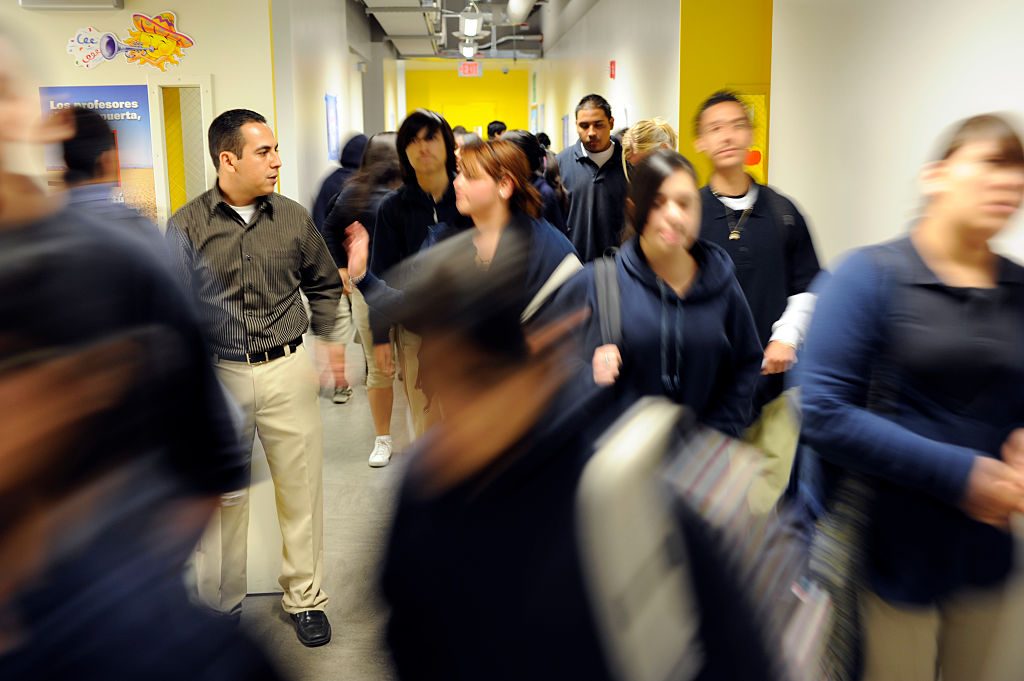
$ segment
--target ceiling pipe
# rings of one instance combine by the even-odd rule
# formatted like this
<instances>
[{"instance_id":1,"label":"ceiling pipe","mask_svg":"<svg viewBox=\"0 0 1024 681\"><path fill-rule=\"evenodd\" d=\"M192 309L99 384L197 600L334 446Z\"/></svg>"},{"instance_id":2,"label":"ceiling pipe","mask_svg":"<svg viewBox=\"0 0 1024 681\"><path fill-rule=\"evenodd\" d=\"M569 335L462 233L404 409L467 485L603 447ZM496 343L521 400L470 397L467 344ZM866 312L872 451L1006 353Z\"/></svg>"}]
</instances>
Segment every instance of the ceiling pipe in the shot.
<instances>
[{"instance_id":1,"label":"ceiling pipe","mask_svg":"<svg viewBox=\"0 0 1024 681\"><path fill-rule=\"evenodd\" d=\"M506 13L509 23L518 24L525 22L536 4L536 0L509 0Z\"/></svg>"},{"instance_id":2,"label":"ceiling pipe","mask_svg":"<svg viewBox=\"0 0 1024 681\"><path fill-rule=\"evenodd\" d=\"M489 43L477 45L479 50L492 48L494 46L510 41L518 41L539 42L543 42L543 36L539 35L518 35L514 36L505 36Z\"/></svg>"}]
</instances>

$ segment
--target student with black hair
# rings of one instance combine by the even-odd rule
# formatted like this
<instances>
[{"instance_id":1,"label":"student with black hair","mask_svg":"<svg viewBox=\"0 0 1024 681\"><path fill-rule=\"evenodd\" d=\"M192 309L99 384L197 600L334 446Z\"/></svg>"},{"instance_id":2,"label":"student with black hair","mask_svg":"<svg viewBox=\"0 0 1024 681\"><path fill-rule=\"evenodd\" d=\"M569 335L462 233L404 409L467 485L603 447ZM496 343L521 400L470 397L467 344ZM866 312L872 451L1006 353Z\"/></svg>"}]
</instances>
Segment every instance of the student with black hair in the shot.
<instances>
[{"instance_id":1,"label":"student with black hair","mask_svg":"<svg viewBox=\"0 0 1024 681\"><path fill-rule=\"evenodd\" d=\"M397 264L420 250L432 226L444 223L456 229L465 229L470 222L457 211L452 183L456 174L455 140L449 124L437 113L419 108L407 117L397 133L396 144L403 182L402 186L381 201L370 249L369 269L377 278L382 277ZM419 360L419 341L415 334L399 327L394 329L405 387L413 420L415 436L422 435L437 414L429 411L428 401L418 386ZM395 371L390 336L393 326L371 307L369 315L377 367L387 375ZM396 289L404 287L399 273L397 279L388 279L387 285ZM359 284L358 277L353 275L353 284Z\"/></svg>"},{"instance_id":2,"label":"student with black hair","mask_svg":"<svg viewBox=\"0 0 1024 681\"><path fill-rule=\"evenodd\" d=\"M707 185L701 191L703 214L700 237L725 249L735 264L737 277L752 312L761 342L765 349L761 379L758 384L755 407L758 411L781 393L784 387L783 375L795 365L814 306L814 296L808 289L820 266L805 219L793 202L770 187L756 183L743 168L753 136L753 122L746 106L734 93L722 91L714 94L701 105L695 118L696 149L711 159L714 169Z\"/></svg>"},{"instance_id":3,"label":"student with black hair","mask_svg":"<svg viewBox=\"0 0 1024 681\"><path fill-rule=\"evenodd\" d=\"M522 242L527 250L527 271L516 287L520 302L521 322L528 323L544 307L561 285L583 267L567 237L541 218L541 197L533 186L526 157L514 143L503 139L467 145L463 149L459 173L454 182L457 210L472 221L471 240L463 243L471 251L477 268L486 270L507 257L508 241ZM395 321L397 309L406 295L365 270L367 254L367 234L360 224L348 228L349 236L346 246L354 279L379 314ZM439 224L431 228L422 248L427 249L455 237L464 231L455 225Z\"/></svg>"},{"instance_id":4,"label":"student with black hair","mask_svg":"<svg viewBox=\"0 0 1024 681\"><path fill-rule=\"evenodd\" d=\"M629 404L646 395L664 395L692 409L699 421L734 437L742 433L751 422L753 395L761 364L761 348L749 309L735 277L732 262L720 247L698 238L702 211L693 165L672 149L655 149L634 168L630 191L630 226L627 239L612 261L614 281L621 302L617 311L600 308L599 287L606 286L593 263L563 287L544 319L587 305L592 311L584 336L583 355L590 366L582 379L611 387L621 402ZM608 338L602 328L603 321L616 315L620 318L619 338Z\"/></svg>"},{"instance_id":5,"label":"student with black hair","mask_svg":"<svg viewBox=\"0 0 1024 681\"><path fill-rule=\"evenodd\" d=\"M577 131L581 142L565 149L557 157L562 179L569 198L569 205L566 219L569 236L582 260L586 262L602 256L610 249L618 245L623 228L627 181L622 167L621 146L610 137L614 122L609 103L599 94L589 94L580 101L575 110Z\"/></svg>"},{"instance_id":6,"label":"student with black hair","mask_svg":"<svg viewBox=\"0 0 1024 681\"><path fill-rule=\"evenodd\" d=\"M487 127L487 140L490 141L501 138L504 133L507 129L506 123L496 120L489 123Z\"/></svg>"},{"instance_id":7,"label":"student with black hair","mask_svg":"<svg viewBox=\"0 0 1024 681\"><path fill-rule=\"evenodd\" d=\"M64 178L68 193L68 204L70 208L86 212L105 224L125 227L133 231L154 236L158 234L155 225L123 202L123 196L114 196L118 189L119 172L114 133L104 118L98 112L80 107L74 107L70 114L74 129L73 136L63 141L63 156L66 167Z\"/></svg>"},{"instance_id":8,"label":"student with black hair","mask_svg":"<svg viewBox=\"0 0 1024 681\"><path fill-rule=\"evenodd\" d=\"M562 205L564 198L564 189L559 182L558 187L551 185L544 175L543 168L546 158L545 151L534 135L524 130L513 130L505 133L501 139L511 142L520 148L527 158L532 175L531 183L539 192L543 201L543 208L542 215L548 222L562 232L566 232L566 225Z\"/></svg>"}]
</instances>

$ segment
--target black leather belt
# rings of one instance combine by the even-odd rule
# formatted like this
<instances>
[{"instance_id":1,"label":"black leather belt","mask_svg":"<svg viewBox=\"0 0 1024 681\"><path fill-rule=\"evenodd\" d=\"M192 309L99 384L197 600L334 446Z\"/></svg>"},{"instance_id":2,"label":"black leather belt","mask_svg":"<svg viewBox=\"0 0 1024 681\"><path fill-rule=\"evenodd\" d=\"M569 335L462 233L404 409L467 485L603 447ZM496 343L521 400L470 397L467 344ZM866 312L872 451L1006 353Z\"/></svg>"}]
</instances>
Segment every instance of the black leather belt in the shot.
<instances>
[{"instance_id":1,"label":"black leather belt","mask_svg":"<svg viewBox=\"0 0 1024 681\"><path fill-rule=\"evenodd\" d=\"M284 345L271 348L266 351L242 354L243 355L220 354L214 355L214 363L221 359L236 362L243 362L254 365L262 364L285 356L294 353L303 342L303 338L299 338Z\"/></svg>"}]
</instances>

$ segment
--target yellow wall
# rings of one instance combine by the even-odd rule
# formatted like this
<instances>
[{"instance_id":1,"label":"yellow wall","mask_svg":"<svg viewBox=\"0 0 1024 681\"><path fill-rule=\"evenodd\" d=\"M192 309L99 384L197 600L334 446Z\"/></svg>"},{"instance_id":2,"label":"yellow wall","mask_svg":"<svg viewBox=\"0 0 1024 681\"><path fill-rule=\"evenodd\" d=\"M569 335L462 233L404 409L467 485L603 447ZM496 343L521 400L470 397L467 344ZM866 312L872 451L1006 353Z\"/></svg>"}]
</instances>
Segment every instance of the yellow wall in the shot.
<instances>
[{"instance_id":1,"label":"yellow wall","mask_svg":"<svg viewBox=\"0 0 1024 681\"><path fill-rule=\"evenodd\" d=\"M764 116L756 117L754 123L765 144L763 166L767 167L767 136L770 106L772 11L772 0L732 0L726 3L715 0L681 0L680 15L680 151L694 162L702 181L706 181L711 169L710 163L694 149L693 119L698 107L714 91L725 88L747 95L764 95Z\"/></svg>"},{"instance_id":2,"label":"yellow wall","mask_svg":"<svg viewBox=\"0 0 1024 681\"><path fill-rule=\"evenodd\" d=\"M164 106L164 129L167 157L168 183L170 198L170 212L173 214L187 202L186 179L179 89L173 87L163 88Z\"/></svg>"},{"instance_id":3,"label":"yellow wall","mask_svg":"<svg viewBox=\"0 0 1024 681\"><path fill-rule=\"evenodd\" d=\"M487 124L493 120L501 120L511 129L529 129L529 95L528 86L529 72L525 70L510 70L508 74L503 74L500 68L490 67L486 61L482 63L482 76L477 78L461 78L456 71L457 62L452 61L450 67L443 70L417 70L407 66L405 78L407 113L419 108L426 108L441 113L452 126L462 125L471 131L478 127L485 137Z\"/></svg>"}]
</instances>

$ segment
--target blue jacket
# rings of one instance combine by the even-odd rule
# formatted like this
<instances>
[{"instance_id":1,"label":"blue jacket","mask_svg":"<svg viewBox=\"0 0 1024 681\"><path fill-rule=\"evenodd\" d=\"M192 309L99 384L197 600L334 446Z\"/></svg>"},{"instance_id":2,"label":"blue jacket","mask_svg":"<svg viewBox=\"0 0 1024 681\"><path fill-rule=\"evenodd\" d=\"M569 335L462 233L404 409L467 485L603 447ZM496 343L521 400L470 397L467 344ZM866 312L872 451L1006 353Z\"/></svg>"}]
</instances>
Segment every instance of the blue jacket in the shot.
<instances>
[{"instance_id":1,"label":"blue jacket","mask_svg":"<svg viewBox=\"0 0 1024 681\"><path fill-rule=\"evenodd\" d=\"M440 202L436 202L416 184L406 184L386 196L381 202L371 243L371 252L368 270L377 278L384 277L388 271L403 260L420 251L431 227L444 222L459 230L471 227L471 221L459 213L456 207L454 190L451 183ZM381 319L371 306L370 320L374 344L388 343L388 331L392 325ZM401 277L388 276L392 278L387 282L389 287L399 290L404 286ZM369 275L360 286L360 290L366 295L365 285L374 284Z\"/></svg>"},{"instance_id":2,"label":"blue jacket","mask_svg":"<svg viewBox=\"0 0 1024 681\"><path fill-rule=\"evenodd\" d=\"M614 389L626 404L648 395L664 395L691 408L701 422L732 436L739 435L750 424L754 386L760 373L762 350L746 300L733 274L731 259L721 248L701 240L692 248L699 267L697 278L683 299L654 274L634 238L626 243L614 258L619 286L622 327L621 354L624 363ZM595 349L602 344L593 265L589 266L564 286L544 316L547 320L587 305L593 312L584 331L582 348L584 364L580 380L592 382L591 361Z\"/></svg>"},{"instance_id":3,"label":"blue jacket","mask_svg":"<svg viewBox=\"0 0 1024 681\"><path fill-rule=\"evenodd\" d=\"M569 206L566 221L570 238L582 260L587 262L604 255L609 248L618 247L624 223L626 198L628 185L622 165L622 146L613 141L615 151L610 159L600 168L583 152L581 143L577 142L560 153L557 158L563 183L569 196Z\"/></svg>"},{"instance_id":4,"label":"blue jacket","mask_svg":"<svg viewBox=\"0 0 1024 681\"><path fill-rule=\"evenodd\" d=\"M515 215L506 229L519 231L528 238L527 272L522 293L523 308L529 304L558 267L568 257L575 256L575 251L567 238L543 219L536 219L520 213ZM369 272L358 285L360 290L366 297L371 310L371 324L377 319L386 329L394 324L394 312L403 300L403 293ZM422 245L423 251L465 230L444 223L431 227ZM500 240L494 259L502 258L502 246ZM471 242L467 240L467 247L472 247Z\"/></svg>"},{"instance_id":5,"label":"blue jacket","mask_svg":"<svg viewBox=\"0 0 1024 681\"><path fill-rule=\"evenodd\" d=\"M1024 268L1002 259L997 289L968 289L946 286L927 267L907 237L898 241L857 251L846 259L822 289L800 365L803 389L803 437L823 461L826 501L837 477L845 468L867 474L876 495L867 510L870 521L866 550L869 586L885 600L919 604L932 603L966 586L986 587L1004 580L1011 566L1012 542L1009 534L972 520L959 507L975 456L997 457L1008 434L1024 423ZM884 377L885 410L868 410L866 406L873 378L875 386Z\"/></svg>"},{"instance_id":6,"label":"blue jacket","mask_svg":"<svg viewBox=\"0 0 1024 681\"><path fill-rule=\"evenodd\" d=\"M547 180L542 175L536 175L533 179L532 183L541 195L543 202L543 218L558 230L563 233L567 233L567 227L561 203L555 190Z\"/></svg>"},{"instance_id":7,"label":"blue jacket","mask_svg":"<svg viewBox=\"0 0 1024 681\"><path fill-rule=\"evenodd\" d=\"M355 136L347 142L342 152L340 163L340 167L330 174L323 182L315 200L311 214L317 229L327 238L323 230L325 221L331 209L332 203L342 190L347 180L359 169L368 139L364 134Z\"/></svg>"}]
</instances>

